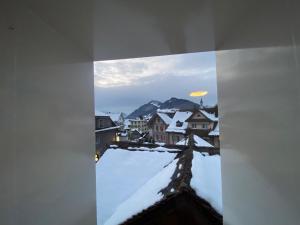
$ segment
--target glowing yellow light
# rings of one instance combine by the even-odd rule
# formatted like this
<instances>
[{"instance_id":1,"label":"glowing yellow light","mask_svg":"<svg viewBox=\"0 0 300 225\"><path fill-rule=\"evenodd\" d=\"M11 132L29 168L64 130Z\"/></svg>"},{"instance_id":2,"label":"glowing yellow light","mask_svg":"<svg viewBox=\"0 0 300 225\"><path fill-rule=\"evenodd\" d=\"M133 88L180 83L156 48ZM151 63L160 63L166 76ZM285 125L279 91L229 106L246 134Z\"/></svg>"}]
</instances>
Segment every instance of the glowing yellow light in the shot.
<instances>
[{"instance_id":1,"label":"glowing yellow light","mask_svg":"<svg viewBox=\"0 0 300 225\"><path fill-rule=\"evenodd\" d=\"M95 154L95 162L98 162L100 157L99 156L98 154Z\"/></svg>"},{"instance_id":2,"label":"glowing yellow light","mask_svg":"<svg viewBox=\"0 0 300 225\"><path fill-rule=\"evenodd\" d=\"M206 91L193 91L195 92L191 92L190 95L190 96L195 97L201 97L206 95L209 93Z\"/></svg>"}]
</instances>

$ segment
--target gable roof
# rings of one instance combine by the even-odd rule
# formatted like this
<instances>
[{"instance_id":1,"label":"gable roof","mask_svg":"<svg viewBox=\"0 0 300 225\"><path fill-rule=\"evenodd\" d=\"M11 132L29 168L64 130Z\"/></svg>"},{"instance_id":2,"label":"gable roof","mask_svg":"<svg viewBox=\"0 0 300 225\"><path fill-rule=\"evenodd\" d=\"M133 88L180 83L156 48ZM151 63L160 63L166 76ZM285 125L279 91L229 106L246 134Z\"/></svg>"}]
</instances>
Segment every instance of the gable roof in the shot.
<instances>
[{"instance_id":1,"label":"gable roof","mask_svg":"<svg viewBox=\"0 0 300 225\"><path fill-rule=\"evenodd\" d=\"M186 120L189 122L197 121L210 122L217 122L218 120L218 118L214 115L216 114L210 113L202 109L198 109L194 111L193 112L193 113L191 117ZM205 118L196 118L196 119L192 117L196 114L200 112L203 116Z\"/></svg>"},{"instance_id":2,"label":"gable roof","mask_svg":"<svg viewBox=\"0 0 300 225\"><path fill-rule=\"evenodd\" d=\"M96 126L95 132L106 131L121 128L111 119L112 118L108 116L103 114L99 114L95 116L95 123L97 119L101 119L110 120L111 124L112 125L108 127L104 127L100 129L96 129L98 128Z\"/></svg>"},{"instance_id":3,"label":"gable roof","mask_svg":"<svg viewBox=\"0 0 300 225\"><path fill-rule=\"evenodd\" d=\"M217 122L218 120L218 119L213 113L209 113L204 110L200 110L200 111L205 117L213 122Z\"/></svg>"},{"instance_id":4,"label":"gable roof","mask_svg":"<svg viewBox=\"0 0 300 225\"><path fill-rule=\"evenodd\" d=\"M185 134L186 132L187 126L188 128L188 123L186 121L192 114L192 112L188 111L177 111L174 116L172 120L172 121L169 126L166 130L166 132L170 132L179 133ZM179 125L181 126L178 126Z\"/></svg>"},{"instance_id":5,"label":"gable roof","mask_svg":"<svg viewBox=\"0 0 300 225\"><path fill-rule=\"evenodd\" d=\"M155 119L155 118L159 117L165 124L165 125L169 125L171 123L172 119L167 113L158 112L154 114L148 122L148 123L152 123Z\"/></svg>"},{"instance_id":6,"label":"gable roof","mask_svg":"<svg viewBox=\"0 0 300 225\"><path fill-rule=\"evenodd\" d=\"M109 149L100 160L97 164L97 193L102 192L96 197L99 204L98 211L98 219L101 218L103 224L108 225L126 224L134 218L141 217L162 204L164 204L179 194L187 192L201 203L207 212L206 215L221 218L222 210L221 183L220 170L220 156L205 156L201 153L190 150L180 152L176 154L168 155L144 149L142 153L139 151L131 151L123 149L119 149L113 150ZM104 216L100 214L105 214L105 207L111 207L112 201L114 210L109 209L109 215ZM141 177L146 178L146 182L141 182ZM111 157L116 153L112 151L117 151L118 156ZM116 196L118 197L117 205L115 200ZM131 185L124 186L124 182ZM121 201L119 195L124 196ZM102 190L98 190L98 186L102 188ZM125 192L126 198L122 192ZM197 179L201 179L200 183ZM139 181L139 185L135 184ZM152 171L150 174L149 169ZM112 197L111 193L114 193Z\"/></svg>"},{"instance_id":7,"label":"gable roof","mask_svg":"<svg viewBox=\"0 0 300 225\"><path fill-rule=\"evenodd\" d=\"M171 118L165 113L157 113L158 116L163 120L166 125L169 125L171 123L172 119L173 118Z\"/></svg>"},{"instance_id":8,"label":"gable roof","mask_svg":"<svg viewBox=\"0 0 300 225\"><path fill-rule=\"evenodd\" d=\"M119 122L120 118L121 119L123 115L123 113L106 112L96 111L95 114L95 116L109 116L113 122Z\"/></svg>"}]
</instances>

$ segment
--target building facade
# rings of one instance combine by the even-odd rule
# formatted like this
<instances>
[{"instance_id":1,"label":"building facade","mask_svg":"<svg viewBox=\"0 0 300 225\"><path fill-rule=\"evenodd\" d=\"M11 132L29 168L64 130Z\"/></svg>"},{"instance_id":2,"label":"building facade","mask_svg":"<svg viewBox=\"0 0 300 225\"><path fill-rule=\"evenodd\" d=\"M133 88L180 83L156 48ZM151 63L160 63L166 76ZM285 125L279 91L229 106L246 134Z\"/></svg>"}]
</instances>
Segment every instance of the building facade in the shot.
<instances>
[{"instance_id":1,"label":"building facade","mask_svg":"<svg viewBox=\"0 0 300 225\"><path fill-rule=\"evenodd\" d=\"M148 124L149 128L149 136L156 142L164 143L168 143L168 135L166 132L166 130L170 123L172 119L173 118L170 118L168 114L161 113L157 113L149 120Z\"/></svg>"},{"instance_id":2,"label":"building facade","mask_svg":"<svg viewBox=\"0 0 300 225\"><path fill-rule=\"evenodd\" d=\"M136 129L137 130L141 133L145 133L149 131L147 123L149 122L145 119L139 118L137 119L129 119L129 128L132 130Z\"/></svg>"},{"instance_id":3,"label":"building facade","mask_svg":"<svg viewBox=\"0 0 300 225\"><path fill-rule=\"evenodd\" d=\"M95 128L96 148L96 154L102 155L112 142L116 141L117 134L118 130L119 127L115 124L109 116L96 116L95 119Z\"/></svg>"}]
</instances>

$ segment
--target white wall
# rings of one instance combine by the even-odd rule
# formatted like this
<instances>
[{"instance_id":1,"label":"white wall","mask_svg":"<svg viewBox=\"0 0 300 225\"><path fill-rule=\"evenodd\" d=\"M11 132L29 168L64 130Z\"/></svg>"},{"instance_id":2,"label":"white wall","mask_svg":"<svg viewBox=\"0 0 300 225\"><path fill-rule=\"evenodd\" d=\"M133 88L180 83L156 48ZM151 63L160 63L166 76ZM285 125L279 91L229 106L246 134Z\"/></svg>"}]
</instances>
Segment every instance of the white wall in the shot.
<instances>
[{"instance_id":1,"label":"white wall","mask_svg":"<svg viewBox=\"0 0 300 225\"><path fill-rule=\"evenodd\" d=\"M0 3L0 99L1 103L0 118L0 207L0 224L7 225L69 225L96 224L95 188L94 153L94 146L93 77L93 68L92 59L80 51L78 47L46 23L32 11L18 3L10 1ZM14 26L14 30L8 28Z\"/></svg>"},{"instance_id":2,"label":"white wall","mask_svg":"<svg viewBox=\"0 0 300 225\"><path fill-rule=\"evenodd\" d=\"M295 0L274 0L270 1L244 0L213 1L214 8L210 8L212 1L189 0L183 4L178 0L142 2L138 0L124 1L96 1L93 22L88 19L93 16L91 1L84 0L76 1L72 4L67 0L24 0L32 10L19 5L24 1L4 0L0 3L0 146L0 225L57 225L96 224L95 183L93 156L94 151L93 118L93 72L92 59L87 56L94 49L95 60L137 57L218 49L217 66L221 123L222 172L225 225L299 224L299 166L299 81L299 3ZM15 24L15 30L7 29Z\"/></svg>"},{"instance_id":3,"label":"white wall","mask_svg":"<svg viewBox=\"0 0 300 225\"><path fill-rule=\"evenodd\" d=\"M300 219L299 208L300 203L299 134L300 97L299 44L299 4L294 1L272 1L272 3L263 5L258 3L232 24L223 40L222 47L217 53L217 67L219 106L221 121L220 131L221 135L222 172L223 192L224 224L233 225L259 225L268 224L276 225L299 224ZM221 50L234 48L237 50Z\"/></svg>"}]
</instances>

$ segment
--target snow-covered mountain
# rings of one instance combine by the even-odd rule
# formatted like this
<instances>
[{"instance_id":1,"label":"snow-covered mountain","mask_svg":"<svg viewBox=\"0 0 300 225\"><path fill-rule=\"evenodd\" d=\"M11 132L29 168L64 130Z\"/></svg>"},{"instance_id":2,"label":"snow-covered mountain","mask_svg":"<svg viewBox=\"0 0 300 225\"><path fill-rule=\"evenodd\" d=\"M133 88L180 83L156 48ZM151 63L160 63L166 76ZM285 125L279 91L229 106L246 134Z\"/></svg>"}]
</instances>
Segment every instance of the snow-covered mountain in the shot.
<instances>
[{"instance_id":1,"label":"snow-covered mountain","mask_svg":"<svg viewBox=\"0 0 300 225\"><path fill-rule=\"evenodd\" d=\"M158 110L156 109L173 109L175 108L181 110L192 110L199 107L199 105L195 103L185 99L180 99L173 97L168 100L164 102L163 103L159 101L153 100L141 106L135 110L130 114L129 114L127 118L130 119L136 118L141 116L145 116L152 115Z\"/></svg>"},{"instance_id":2,"label":"snow-covered mountain","mask_svg":"<svg viewBox=\"0 0 300 225\"><path fill-rule=\"evenodd\" d=\"M132 113L127 116L128 119L133 119L141 116L145 116L154 114L158 108L159 108L162 103L158 101L153 100L141 106L137 109L132 112Z\"/></svg>"},{"instance_id":3,"label":"snow-covered mountain","mask_svg":"<svg viewBox=\"0 0 300 225\"><path fill-rule=\"evenodd\" d=\"M163 109L167 109L176 108L180 110L192 110L199 107L199 105L191 101L184 99L180 99L172 97L173 98L171 98L160 105L160 108Z\"/></svg>"}]
</instances>

